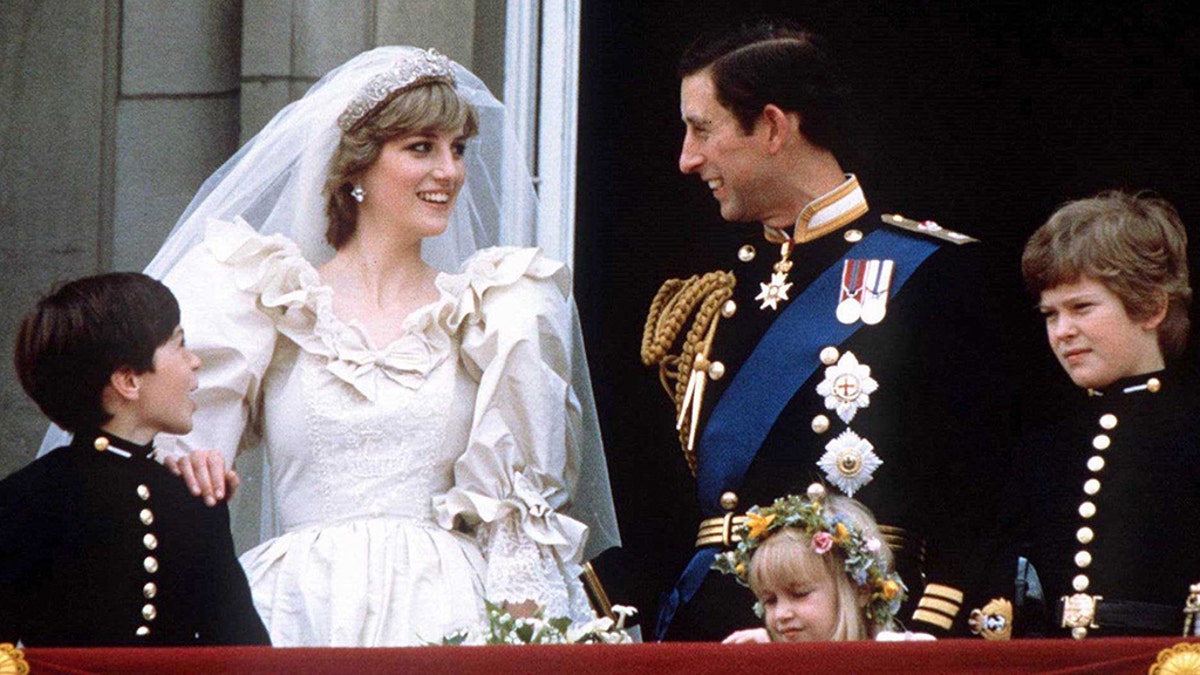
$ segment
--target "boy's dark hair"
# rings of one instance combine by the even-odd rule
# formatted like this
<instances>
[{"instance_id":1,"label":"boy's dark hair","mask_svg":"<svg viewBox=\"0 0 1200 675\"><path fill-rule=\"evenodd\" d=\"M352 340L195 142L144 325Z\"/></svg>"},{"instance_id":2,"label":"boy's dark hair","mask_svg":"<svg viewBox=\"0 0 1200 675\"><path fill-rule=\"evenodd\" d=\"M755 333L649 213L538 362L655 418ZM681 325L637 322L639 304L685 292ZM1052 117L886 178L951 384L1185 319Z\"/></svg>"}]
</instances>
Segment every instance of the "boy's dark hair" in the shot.
<instances>
[{"instance_id":1,"label":"boy's dark hair","mask_svg":"<svg viewBox=\"0 0 1200 675\"><path fill-rule=\"evenodd\" d=\"M801 131L810 142L840 157L849 152L842 124L847 113L848 90L823 38L791 21L761 18L733 30L702 35L687 48L681 58L678 74L682 79L709 68L715 89L717 101L737 119L744 133L749 134L767 104L773 104L786 111L800 114Z\"/></svg>"},{"instance_id":2,"label":"boy's dark hair","mask_svg":"<svg viewBox=\"0 0 1200 675\"><path fill-rule=\"evenodd\" d=\"M16 341L14 360L16 372L24 389L47 417L64 429L73 432L101 427L112 417L102 408L101 394L113 372L125 366L140 374L152 370L155 350L170 339L179 323L180 311L176 299L162 283L141 273L109 273L69 282L52 290L21 322Z\"/></svg>"}]
</instances>

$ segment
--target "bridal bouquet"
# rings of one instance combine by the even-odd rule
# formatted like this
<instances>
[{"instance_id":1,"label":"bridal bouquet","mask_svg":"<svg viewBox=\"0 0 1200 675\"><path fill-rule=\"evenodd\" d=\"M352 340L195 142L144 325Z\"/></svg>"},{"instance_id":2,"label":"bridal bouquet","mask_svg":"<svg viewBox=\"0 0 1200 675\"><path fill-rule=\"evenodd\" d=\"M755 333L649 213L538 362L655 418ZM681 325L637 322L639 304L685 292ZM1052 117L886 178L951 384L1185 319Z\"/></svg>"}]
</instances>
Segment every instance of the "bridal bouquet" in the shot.
<instances>
[{"instance_id":1,"label":"bridal bouquet","mask_svg":"<svg viewBox=\"0 0 1200 675\"><path fill-rule=\"evenodd\" d=\"M554 644L609 644L632 643L632 639L623 627L626 618L636 613L636 608L614 604L612 611L618 618L601 617L582 623L573 623L566 617L548 618L544 617L544 608L539 608L532 617L518 618L511 615L498 605L485 601L487 617L486 625L475 629L457 631L443 638L440 645Z\"/></svg>"}]
</instances>

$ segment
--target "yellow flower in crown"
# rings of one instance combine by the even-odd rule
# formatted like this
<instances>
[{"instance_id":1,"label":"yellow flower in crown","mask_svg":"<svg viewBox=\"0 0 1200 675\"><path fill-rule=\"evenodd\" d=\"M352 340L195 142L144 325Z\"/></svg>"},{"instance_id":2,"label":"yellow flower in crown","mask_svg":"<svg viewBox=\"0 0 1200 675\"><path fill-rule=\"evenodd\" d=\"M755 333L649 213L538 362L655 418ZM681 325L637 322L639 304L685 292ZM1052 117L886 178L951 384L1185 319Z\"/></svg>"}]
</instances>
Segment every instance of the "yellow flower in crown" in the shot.
<instances>
[{"instance_id":1,"label":"yellow flower in crown","mask_svg":"<svg viewBox=\"0 0 1200 675\"><path fill-rule=\"evenodd\" d=\"M883 579L880 584L880 593L884 600L890 601L898 595L901 589L899 584L895 581L891 579Z\"/></svg>"},{"instance_id":2,"label":"yellow flower in crown","mask_svg":"<svg viewBox=\"0 0 1200 675\"><path fill-rule=\"evenodd\" d=\"M850 536L850 534L846 526L841 522L836 522L833 533L833 539L835 543L842 543L848 540Z\"/></svg>"},{"instance_id":3,"label":"yellow flower in crown","mask_svg":"<svg viewBox=\"0 0 1200 675\"><path fill-rule=\"evenodd\" d=\"M752 540L756 540L766 533L776 518L776 514L770 514L766 516L762 516L752 512L747 514L746 526L748 527L748 538Z\"/></svg>"}]
</instances>

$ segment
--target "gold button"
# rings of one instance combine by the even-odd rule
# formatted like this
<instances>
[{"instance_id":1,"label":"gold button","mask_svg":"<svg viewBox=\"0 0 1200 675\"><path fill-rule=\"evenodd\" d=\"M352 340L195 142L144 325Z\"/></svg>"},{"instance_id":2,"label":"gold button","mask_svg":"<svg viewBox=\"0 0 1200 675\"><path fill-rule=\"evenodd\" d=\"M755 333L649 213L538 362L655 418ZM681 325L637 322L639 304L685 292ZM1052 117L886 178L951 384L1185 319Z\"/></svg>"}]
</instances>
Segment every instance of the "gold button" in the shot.
<instances>
[{"instance_id":1,"label":"gold button","mask_svg":"<svg viewBox=\"0 0 1200 675\"><path fill-rule=\"evenodd\" d=\"M1079 529L1076 534L1077 540L1082 544L1088 544L1092 542L1094 538L1094 531L1089 527L1084 526Z\"/></svg>"},{"instance_id":2,"label":"gold button","mask_svg":"<svg viewBox=\"0 0 1200 675\"><path fill-rule=\"evenodd\" d=\"M156 607L152 604L145 604L142 609L142 615L144 619L148 621L152 621L156 618L157 614Z\"/></svg>"},{"instance_id":3,"label":"gold button","mask_svg":"<svg viewBox=\"0 0 1200 675\"><path fill-rule=\"evenodd\" d=\"M838 360L840 355L838 349L833 346L827 346L820 351L819 356L821 362L825 365L834 365Z\"/></svg>"},{"instance_id":4,"label":"gold button","mask_svg":"<svg viewBox=\"0 0 1200 675\"><path fill-rule=\"evenodd\" d=\"M1100 491L1101 485L1100 480L1093 478L1086 480L1083 487L1084 492L1088 495L1095 495Z\"/></svg>"},{"instance_id":5,"label":"gold button","mask_svg":"<svg viewBox=\"0 0 1200 675\"><path fill-rule=\"evenodd\" d=\"M1072 587L1078 592L1082 592L1086 591L1090 583L1089 578L1083 574L1079 574L1072 579Z\"/></svg>"},{"instance_id":6,"label":"gold button","mask_svg":"<svg viewBox=\"0 0 1200 675\"><path fill-rule=\"evenodd\" d=\"M1116 416L1110 413L1101 416L1099 422L1101 427L1106 430L1112 430L1117 426L1118 420Z\"/></svg>"},{"instance_id":7,"label":"gold button","mask_svg":"<svg viewBox=\"0 0 1200 675\"><path fill-rule=\"evenodd\" d=\"M155 550L158 545L158 541L154 534L150 533L146 533L143 538L143 543L146 549L151 550Z\"/></svg>"},{"instance_id":8,"label":"gold button","mask_svg":"<svg viewBox=\"0 0 1200 675\"><path fill-rule=\"evenodd\" d=\"M1087 550L1081 550L1076 553L1074 559L1076 566L1082 569L1088 567L1092 561L1092 556Z\"/></svg>"},{"instance_id":9,"label":"gold button","mask_svg":"<svg viewBox=\"0 0 1200 675\"><path fill-rule=\"evenodd\" d=\"M136 630L136 635L140 637L144 637L149 635L150 629L146 626L139 626Z\"/></svg>"},{"instance_id":10,"label":"gold button","mask_svg":"<svg viewBox=\"0 0 1200 675\"><path fill-rule=\"evenodd\" d=\"M733 299L728 299L722 306L721 313L723 317L728 318L732 317L737 312L737 304Z\"/></svg>"},{"instance_id":11,"label":"gold button","mask_svg":"<svg viewBox=\"0 0 1200 675\"><path fill-rule=\"evenodd\" d=\"M815 483L810 484L806 490L806 495L811 502L815 502L824 498L826 494L826 488L820 483L813 482Z\"/></svg>"},{"instance_id":12,"label":"gold button","mask_svg":"<svg viewBox=\"0 0 1200 675\"><path fill-rule=\"evenodd\" d=\"M711 361L707 370L708 376L713 380L720 380L724 375L726 371L723 363L719 361Z\"/></svg>"},{"instance_id":13,"label":"gold button","mask_svg":"<svg viewBox=\"0 0 1200 675\"><path fill-rule=\"evenodd\" d=\"M104 452L109 448L110 442L108 438L102 436L95 438L93 445L95 449L100 452Z\"/></svg>"},{"instance_id":14,"label":"gold button","mask_svg":"<svg viewBox=\"0 0 1200 675\"><path fill-rule=\"evenodd\" d=\"M1086 519L1092 518L1095 514L1097 509L1094 503L1090 501L1085 501L1080 504L1078 511L1080 516Z\"/></svg>"},{"instance_id":15,"label":"gold button","mask_svg":"<svg viewBox=\"0 0 1200 675\"><path fill-rule=\"evenodd\" d=\"M1111 438L1105 434L1099 434L1093 438L1092 444L1095 449L1101 451L1108 449L1111 445Z\"/></svg>"},{"instance_id":16,"label":"gold button","mask_svg":"<svg viewBox=\"0 0 1200 675\"><path fill-rule=\"evenodd\" d=\"M143 594L146 599L153 599L157 594L157 585L153 582L147 582L143 588Z\"/></svg>"},{"instance_id":17,"label":"gold button","mask_svg":"<svg viewBox=\"0 0 1200 675\"><path fill-rule=\"evenodd\" d=\"M719 501L721 508L727 511L731 511L737 507L738 503L738 498L735 492L729 491L725 491L720 497Z\"/></svg>"},{"instance_id":18,"label":"gold button","mask_svg":"<svg viewBox=\"0 0 1200 675\"><path fill-rule=\"evenodd\" d=\"M139 518L142 523L147 526L151 525L154 521L154 515L150 509L142 509L139 514Z\"/></svg>"},{"instance_id":19,"label":"gold button","mask_svg":"<svg viewBox=\"0 0 1200 675\"><path fill-rule=\"evenodd\" d=\"M852 243L855 243L862 240L863 236L862 231L855 229L850 229L845 232L844 237L845 241Z\"/></svg>"},{"instance_id":20,"label":"gold button","mask_svg":"<svg viewBox=\"0 0 1200 675\"><path fill-rule=\"evenodd\" d=\"M819 414L814 417L811 423L811 427L814 432L819 434L825 433L830 427L830 421L828 417L822 414Z\"/></svg>"},{"instance_id":21,"label":"gold button","mask_svg":"<svg viewBox=\"0 0 1200 675\"><path fill-rule=\"evenodd\" d=\"M1086 627L1078 626L1072 628L1071 633L1073 639L1080 640L1086 638L1088 631Z\"/></svg>"},{"instance_id":22,"label":"gold button","mask_svg":"<svg viewBox=\"0 0 1200 675\"><path fill-rule=\"evenodd\" d=\"M1161 381L1157 378L1150 378L1146 383L1147 390L1152 393L1157 393L1161 388Z\"/></svg>"},{"instance_id":23,"label":"gold button","mask_svg":"<svg viewBox=\"0 0 1200 675\"><path fill-rule=\"evenodd\" d=\"M1099 456L1092 456L1087 462L1087 468L1093 472L1099 472L1105 467L1105 460Z\"/></svg>"},{"instance_id":24,"label":"gold button","mask_svg":"<svg viewBox=\"0 0 1200 675\"><path fill-rule=\"evenodd\" d=\"M152 574L158 572L158 563L156 559L152 556L147 556L144 560L144 568L147 572Z\"/></svg>"},{"instance_id":25,"label":"gold button","mask_svg":"<svg viewBox=\"0 0 1200 675\"><path fill-rule=\"evenodd\" d=\"M749 262L753 260L757 254L754 246L747 244L739 248L738 253L738 259L743 262Z\"/></svg>"},{"instance_id":26,"label":"gold button","mask_svg":"<svg viewBox=\"0 0 1200 675\"><path fill-rule=\"evenodd\" d=\"M146 485L142 484L137 487L137 494L141 500L145 501L149 500L151 495L150 490Z\"/></svg>"}]
</instances>

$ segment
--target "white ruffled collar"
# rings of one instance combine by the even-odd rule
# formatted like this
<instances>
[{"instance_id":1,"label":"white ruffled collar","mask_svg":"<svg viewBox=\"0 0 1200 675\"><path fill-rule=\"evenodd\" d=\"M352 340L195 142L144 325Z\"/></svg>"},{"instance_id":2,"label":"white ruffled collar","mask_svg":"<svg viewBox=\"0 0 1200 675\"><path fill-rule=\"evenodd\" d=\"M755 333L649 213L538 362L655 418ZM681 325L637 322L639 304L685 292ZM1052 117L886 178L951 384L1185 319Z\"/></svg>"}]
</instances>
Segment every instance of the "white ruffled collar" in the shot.
<instances>
[{"instance_id":1,"label":"white ruffled collar","mask_svg":"<svg viewBox=\"0 0 1200 675\"><path fill-rule=\"evenodd\" d=\"M536 248L497 247L481 250L468 260L459 274L438 273L435 284L439 291L438 299L411 312L403 322L403 334L385 346L376 346L358 321L343 321L333 312L333 292L294 242L279 234L262 236L240 217L231 222L212 220L207 227L205 244L216 260L229 267L239 289L256 295L259 309L273 320L278 331L307 352L326 360L326 369L370 400L375 401L384 378L416 390L432 370L450 356L454 336L463 324L482 319L481 310L483 296L489 288L512 284L522 277L554 278L565 295L569 282L562 265L544 258Z\"/></svg>"}]
</instances>

